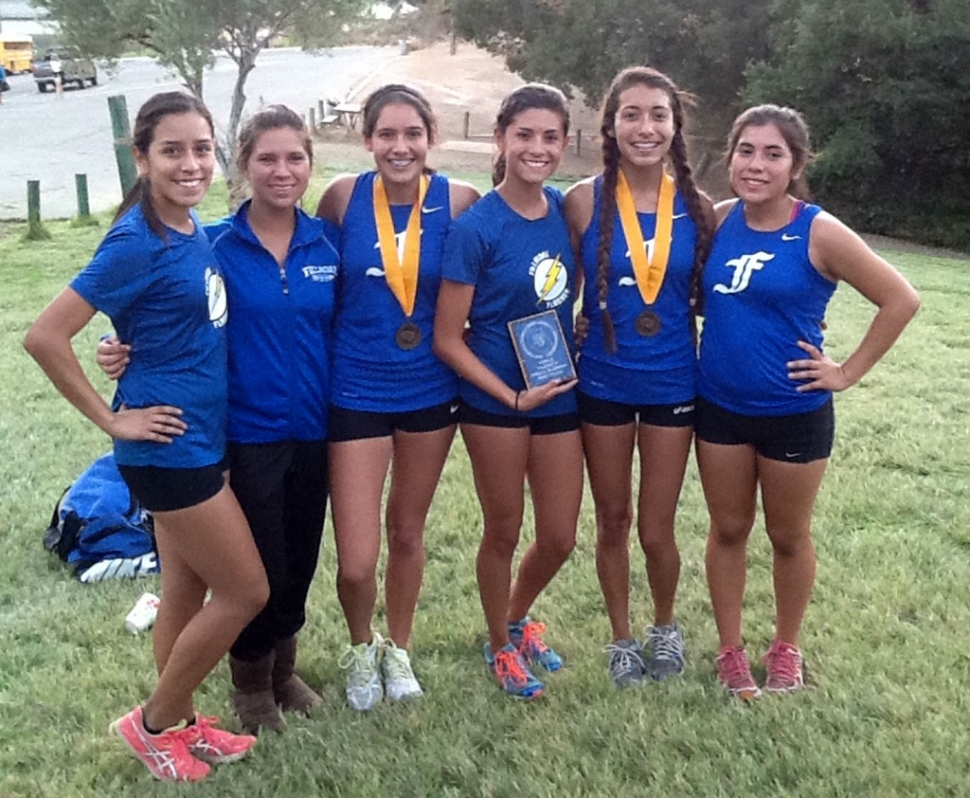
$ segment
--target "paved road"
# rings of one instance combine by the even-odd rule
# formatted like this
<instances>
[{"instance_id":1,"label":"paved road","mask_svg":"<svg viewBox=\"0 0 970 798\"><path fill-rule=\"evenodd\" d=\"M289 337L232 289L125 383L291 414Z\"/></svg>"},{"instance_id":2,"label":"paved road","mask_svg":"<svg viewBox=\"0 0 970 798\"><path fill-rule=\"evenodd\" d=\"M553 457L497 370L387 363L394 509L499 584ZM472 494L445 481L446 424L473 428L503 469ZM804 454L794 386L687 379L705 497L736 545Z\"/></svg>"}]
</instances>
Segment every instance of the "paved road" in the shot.
<instances>
[{"instance_id":1,"label":"paved road","mask_svg":"<svg viewBox=\"0 0 970 798\"><path fill-rule=\"evenodd\" d=\"M122 59L113 70L99 69L99 86L82 90L68 89L60 95L38 92L30 75L12 76L0 110L0 219L26 218L26 180L40 179L42 217L47 218L71 217L76 213L74 173L87 173L92 210L106 210L120 201L121 193L115 164L107 96L124 93L132 119L141 103L158 91L179 88L179 80L148 58ZM397 54L396 48L363 48L340 48L316 54L288 48L262 52L246 84L247 110L257 107L261 100L285 103L304 113L322 98L342 98L364 77ZM236 70L232 60L221 56L205 77L206 100L218 126L227 123Z\"/></svg>"}]
</instances>

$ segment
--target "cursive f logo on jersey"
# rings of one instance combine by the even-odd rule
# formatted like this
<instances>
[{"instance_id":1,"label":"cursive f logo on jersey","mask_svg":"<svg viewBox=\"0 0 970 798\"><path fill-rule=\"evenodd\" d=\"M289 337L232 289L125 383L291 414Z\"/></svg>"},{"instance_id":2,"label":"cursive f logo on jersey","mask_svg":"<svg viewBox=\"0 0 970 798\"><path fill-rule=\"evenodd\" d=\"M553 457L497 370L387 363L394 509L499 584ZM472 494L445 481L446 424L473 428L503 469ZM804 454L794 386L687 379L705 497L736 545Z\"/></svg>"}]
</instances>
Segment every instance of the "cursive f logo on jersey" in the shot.
<instances>
[{"instance_id":1,"label":"cursive f logo on jersey","mask_svg":"<svg viewBox=\"0 0 970 798\"><path fill-rule=\"evenodd\" d=\"M712 286L715 292L723 294L733 294L742 292L748 287L752 273L763 268L765 263L775 258L774 254L761 251L753 254L744 255L726 262L724 266L735 269L729 286L719 283Z\"/></svg>"}]
</instances>

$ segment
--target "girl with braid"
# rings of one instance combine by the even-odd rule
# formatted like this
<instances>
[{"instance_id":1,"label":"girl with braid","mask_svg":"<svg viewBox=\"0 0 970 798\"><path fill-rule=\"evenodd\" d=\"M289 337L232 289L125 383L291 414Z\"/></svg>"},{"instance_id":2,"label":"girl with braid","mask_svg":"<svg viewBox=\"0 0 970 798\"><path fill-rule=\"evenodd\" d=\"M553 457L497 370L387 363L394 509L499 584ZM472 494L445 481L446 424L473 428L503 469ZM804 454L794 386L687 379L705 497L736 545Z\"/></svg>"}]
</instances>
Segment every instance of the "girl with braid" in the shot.
<instances>
[{"instance_id":1,"label":"girl with braid","mask_svg":"<svg viewBox=\"0 0 970 798\"><path fill-rule=\"evenodd\" d=\"M686 97L665 74L647 67L630 67L616 75L602 107L603 174L580 182L567 192L565 208L573 241L585 278L583 303L590 330L581 347L578 396L586 460L596 508L597 536L596 556L597 570L612 628L612 641L607 647L610 677L618 687L634 685L648 676L658 681L681 673L685 665L685 642L673 610L681 560L674 536L674 519L692 438L696 384L696 361L693 307L713 228L713 206L693 183L684 137ZM640 471L637 526L654 604L654 617L640 642L632 632L629 608L630 563L628 541L633 514L631 481L634 448L640 452Z\"/></svg>"}]
</instances>

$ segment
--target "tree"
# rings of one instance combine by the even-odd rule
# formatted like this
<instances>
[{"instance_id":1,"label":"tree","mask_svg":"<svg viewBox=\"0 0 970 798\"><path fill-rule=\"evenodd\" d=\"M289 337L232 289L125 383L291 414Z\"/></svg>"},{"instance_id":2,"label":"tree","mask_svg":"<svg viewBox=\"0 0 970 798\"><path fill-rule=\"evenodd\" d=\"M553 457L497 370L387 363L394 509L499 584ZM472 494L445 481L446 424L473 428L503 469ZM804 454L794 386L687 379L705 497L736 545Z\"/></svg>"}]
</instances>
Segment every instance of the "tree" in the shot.
<instances>
[{"instance_id":1,"label":"tree","mask_svg":"<svg viewBox=\"0 0 970 798\"><path fill-rule=\"evenodd\" d=\"M828 206L863 229L970 248L970 151L965 124L970 115L970 9L965 0L857 0L851 4L838 0L780 1L798 8L792 24L774 29L773 57L750 67L745 97L751 102L775 102L800 108L810 121L819 158L811 174L813 186Z\"/></svg>"},{"instance_id":2,"label":"tree","mask_svg":"<svg viewBox=\"0 0 970 798\"><path fill-rule=\"evenodd\" d=\"M582 90L588 104L596 105L615 73L632 64L648 64L670 75L678 85L700 97L706 127L719 135L737 109L748 61L767 57L769 0L541 0L453 0L457 32L505 58L509 69L528 79L543 80L564 88Z\"/></svg>"},{"instance_id":3,"label":"tree","mask_svg":"<svg viewBox=\"0 0 970 798\"><path fill-rule=\"evenodd\" d=\"M330 41L342 22L360 11L364 0L33 0L35 5L45 9L60 25L65 38L89 55L113 59L132 46L143 47L154 53L159 62L175 70L189 90L202 98L204 70L213 64L217 51L225 52L238 67L226 135L217 145L217 159L223 172L232 185L236 136L246 101L245 85L259 54L275 37L285 32L303 46L320 46Z\"/></svg>"}]
</instances>

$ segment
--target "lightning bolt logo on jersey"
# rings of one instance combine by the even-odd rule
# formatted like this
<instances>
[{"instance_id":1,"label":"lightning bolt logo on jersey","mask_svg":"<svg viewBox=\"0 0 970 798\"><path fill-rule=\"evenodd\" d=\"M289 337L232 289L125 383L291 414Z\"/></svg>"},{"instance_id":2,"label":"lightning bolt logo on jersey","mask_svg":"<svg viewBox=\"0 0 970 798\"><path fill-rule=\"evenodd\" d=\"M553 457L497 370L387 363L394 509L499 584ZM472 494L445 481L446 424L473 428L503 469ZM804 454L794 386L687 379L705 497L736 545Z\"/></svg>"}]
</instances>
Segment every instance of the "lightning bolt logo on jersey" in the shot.
<instances>
[{"instance_id":1,"label":"lightning bolt logo on jersey","mask_svg":"<svg viewBox=\"0 0 970 798\"><path fill-rule=\"evenodd\" d=\"M549 251L543 251L536 255L531 262L529 272L533 279L533 284L537 299L537 306L552 310L562 304L568 297L570 293L568 286L568 273L559 254L551 257Z\"/></svg>"}]
</instances>

